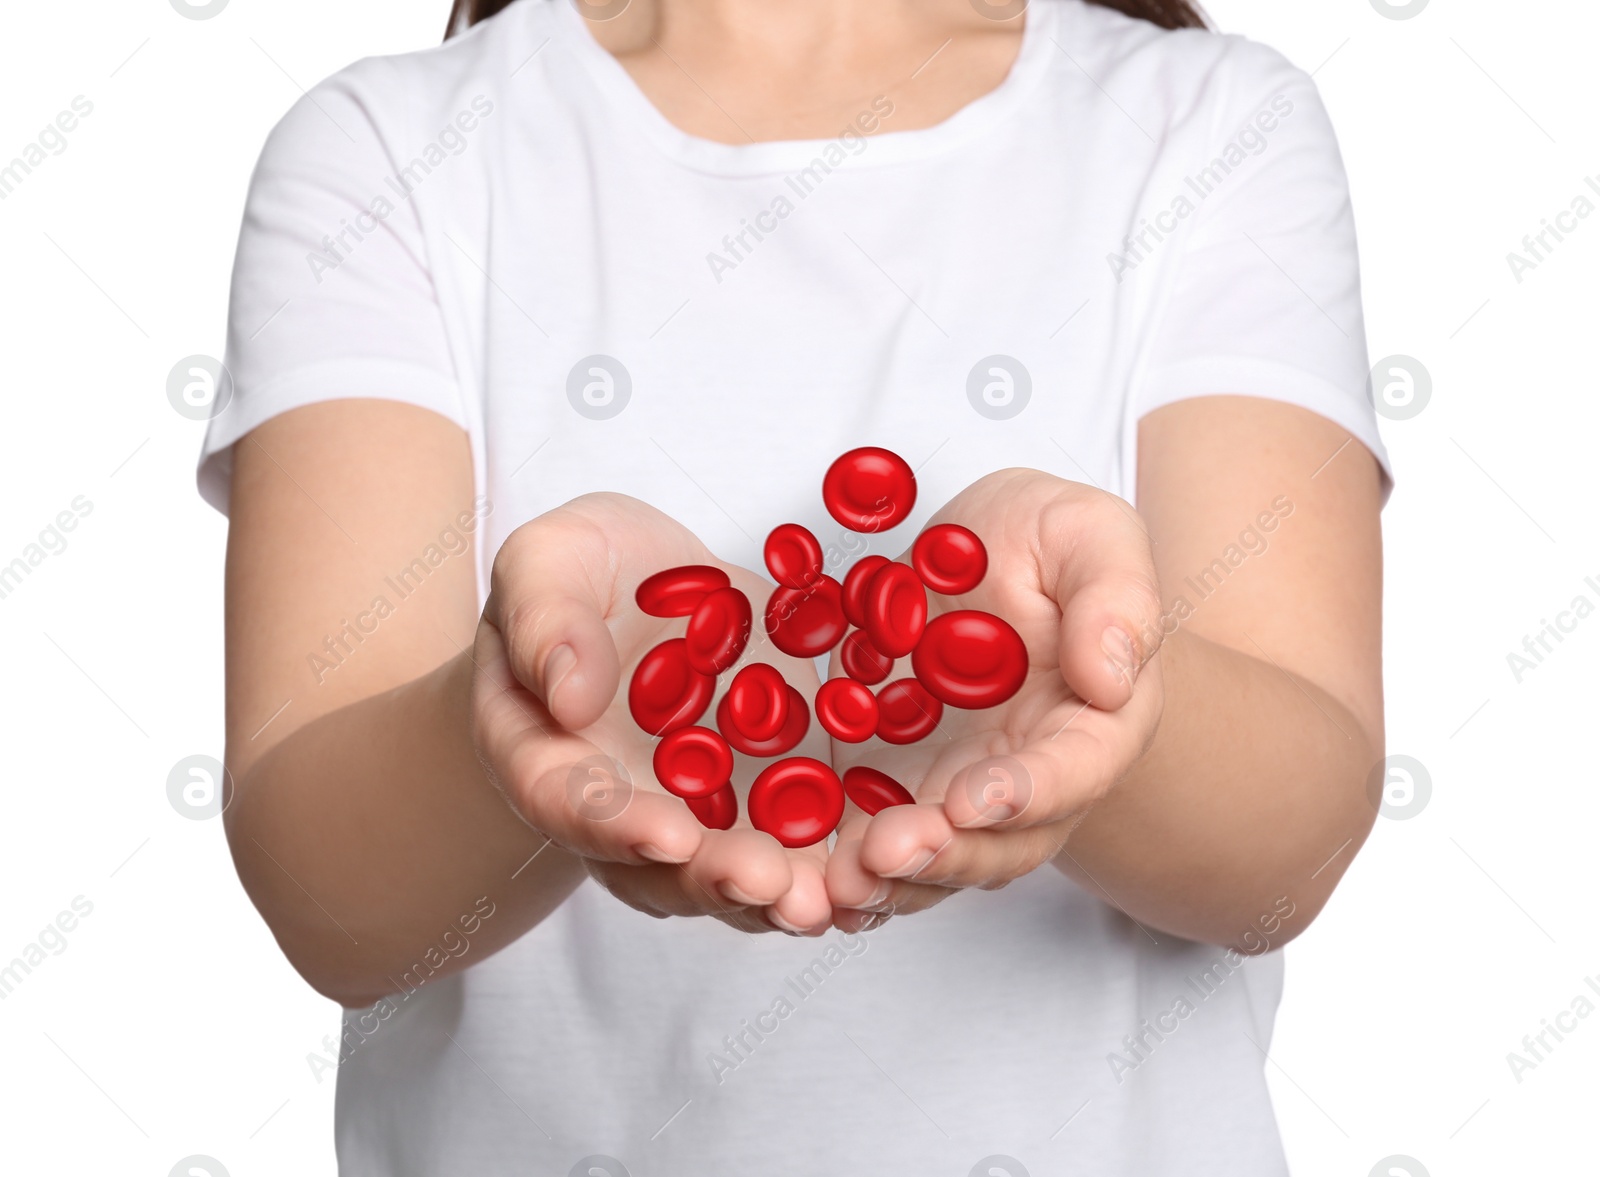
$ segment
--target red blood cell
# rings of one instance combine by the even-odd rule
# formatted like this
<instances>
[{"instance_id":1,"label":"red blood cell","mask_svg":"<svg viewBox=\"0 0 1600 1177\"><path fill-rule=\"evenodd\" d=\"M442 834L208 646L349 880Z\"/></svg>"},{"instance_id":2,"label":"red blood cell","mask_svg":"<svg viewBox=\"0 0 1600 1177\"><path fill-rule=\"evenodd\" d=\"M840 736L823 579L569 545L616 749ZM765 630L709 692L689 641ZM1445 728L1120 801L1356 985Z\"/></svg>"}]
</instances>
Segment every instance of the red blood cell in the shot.
<instances>
[{"instance_id":1,"label":"red blood cell","mask_svg":"<svg viewBox=\"0 0 1600 1177\"><path fill-rule=\"evenodd\" d=\"M745 667L734 676L724 702L730 721L747 740L762 742L774 739L781 732L788 717L789 688L778 669L764 663L756 663ZM722 710L719 706L719 724Z\"/></svg>"},{"instance_id":2,"label":"red blood cell","mask_svg":"<svg viewBox=\"0 0 1600 1177\"><path fill-rule=\"evenodd\" d=\"M658 744L653 755L653 766L657 779L667 791L685 799L708 797L729 784L734 766L732 750L722 736L705 727L691 726L672 732Z\"/></svg>"},{"instance_id":3,"label":"red blood cell","mask_svg":"<svg viewBox=\"0 0 1600 1177\"><path fill-rule=\"evenodd\" d=\"M880 652L893 658L903 657L915 648L927 622L928 608L926 591L915 570L909 565L890 562L874 575L865 593L865 631Z\"/></svg>"},{"instance_id":4,"label":"red blood cell","mask_svg":"<svg viewBox=\"0 0 1600 1177\"><path fill-rule=\"evenodd\" d=\"M903 745L917 742L935 730L942 715L943 704L926 690L915 678L895 680L878 693L879 719L876 735L887 743Z\"/></svg>"},{"instance_id":5,"label":"red blood cell","mask_svg":"<svg viewBox=\"0 0 1600 1177\"><path fill-rule=\"evenodd\" d=\"M825 506L834 519L844 526L857 532L874 533L893 527L907 517L915 504L917 489L914 473L904 460L890 451L876 447L864 447L850 451L834 461L823 480L823 495Z\"/></svg>"},{"instance_id":6,"label":"red blood cell","mask_svg":"<svg viewBox=\"0 0 1600 1177\"><path fill-rule=\"evenodd\" d=\"M875 648L865 631L857 630L850 633L841 645L840 654L841 664L845 672L851 679L868 686L877 684L887 678L893 667L893 661Z\"/></svg>"},{"instance_id":7,"label":"red blood cell","mask_svg":"<svg viewBox=\"0 0 1600 1177\"><path fill-rule=\"evenodd\" d=\"M629 687L629 709L638 726L652 735L663 735L696 722L704 712L715 690L715 678L697 671L690 663L684 638L666 640L648 651L636 668Z\"/></svg>"},{"instance_id":8,"label":"red blood cell","mask_svg":"<svg viewBox=\"0 0 1600 1177\"><path fill-rule=\"evenodd\" d=\"M870 555L862 558L853 565L845 576L842 587L842 606L848 620L857 627L865 626L865 593L874 575L889 562L888 558L880 555Z\"/></svg>"},{"instance_id":9,"label":"red blood cell","mask_svg":"<svg viewBox=\"0 0 1600 1177\"><path fill-rule=\"evenodd\" d=\"M747 755L764 758L781 755L791 750L800 743L809 727L809 709L803 696L792 687L786 686L787 701L784 725L777 736L761 742L746 736L734 722L730 712L729 697L725 695L717 710L717 724L720 731L734 749Z\"/></svg>"},{"instance_id":10,"label":"red blood cell","mask_svg":"<svg viewBox=\"0 0 1600 1177\"><path fill-rule=\"evenodd\" d=\"M752 611L748 598L738 589L729 587L709 592L696 608L690 618L685 635L690 665L703 674L716 675L733 665L745 650L751 631Z\"/></svg>"},{"instance_id":11,"label":"red blood cell","mask_svg":"<svg viewBox=\"0 0 1600 1177\"><path fill-rule=\"evenodd\" d=\"M786 847L797 848L818 843L836 828L844 810L845 795L841 780L828 765L809 757L791 757L770 765L759 774L751 788L747 804L751 824L757 829L769 833Z\"/></svg>"},{"instance_id":12,"label":"red blood cell","mask_svg":"<svg viewBox=\"0 0 1600 1177\"><path fill-rule=\"evenodd\" d=\"M982 581L987 570L988 560L986 549L976 534L964 527L954 524L939 524L922 533L915 542L912 553L912 565L929 590L948 595L970 592Z\"/></svg>"},{"instance_id":13,"label":"red blood cell","mask_svg":"<svg viewBox=\"0 0 1600 1177\"><path fill-rule=\"evenodd\" d=\"M769 534L764 547L764 560L769 571L780 586L792 588L806 588L822 575L823 553L820 543L808 529L799 524L787 523L780 525Z\"/></svg>"},{"instance_id":14,"label":"red blood cell","mask_svg":"<svg viewBox=\"0 0 1600 1177\"><path fill-rule=\"evenodd\" d=\"M1014 628L1000 618L982 611L960 610L941 615L929 624L912 657L912 671L933 696L952 706L967 709L983 709L999 705L1017 693L1027 676L1028 658L1026 647Z\"/></svg>"},{"instance_id":15,"label":"red blood cell","mask_svg":"<svg viewBox=\"0 0 1600 1177\"><path fill-rule=\"evenodd\" d=\"M864 766L855 766L846 770L841 781L848 799L869 815L873 815L890 806L914 804L914 798L903 786L883 772Z\"/></svg>"},{"instance_id":16,"label":"red blood cell","mask_svg":"<svg viewBox=\"0 0 1600 1177\"><path fill-rule=\"evenodd\" d=\"M731 785L727 785L708 796L699 798L685 798L687 806L704 827L716 830L725 830L733 827L738 811L737 793Z\"/></svg>"},{"instance_id":17,"label":"red blood cell","mask_svg":"<svg viewBox=\"0 0 1600 1177\"><path fill-rule=\"evenodd\" d=\"M824 575L805 589L779 588L771 595L765 614L765 625L775 647L784 653L796 657L813 657L828 652L842 639L848 626L841 608L841 587L833 578Z\"/></svg>"},{"instance_id":18,"label":"red blood cell","mask_svg":"<svg viewBox=\"0 0 1600 1177\"><path fill-rule=\"evenodd\" d=\"M834 678L823 684L818 691L815 701L816 716L821 725L831 736L844 742L857 743L867 740L874 734L878 721L878 703L869 688L848 678Z\"/></svg>"},{"instance_id":19,"label":"red blood cell","mask_svg":"<svg viewBox=\"0 0 1600 1177\"><path fill-rule=\"evenodd\" d=\"M690 565L666 570L653 575L642 582L636 591L636 602L641 610L649 615L659 617L690 616L708 593L729 586L730 580L726 573L712 566Z\"/></svg>"}]
</instances>

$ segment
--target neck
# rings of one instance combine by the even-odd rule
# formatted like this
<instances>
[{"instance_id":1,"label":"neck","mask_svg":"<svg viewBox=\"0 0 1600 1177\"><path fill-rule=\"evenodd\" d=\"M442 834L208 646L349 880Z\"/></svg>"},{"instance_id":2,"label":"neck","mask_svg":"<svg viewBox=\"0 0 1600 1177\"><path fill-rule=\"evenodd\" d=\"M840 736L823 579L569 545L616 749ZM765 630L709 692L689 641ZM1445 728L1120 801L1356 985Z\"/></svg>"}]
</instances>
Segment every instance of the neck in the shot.
<instances>
[{"instance_id":1,"label":"neck","mask_svg":"<svg viewBox=\"0 0 1600 1177\"><path fill-rule=\"evenodd\" d=\"M596 40L626 68L643 91L670 121L692 134L733 144L767 139L827 137L877 100L887 96L896 112L893 128L907 130L934 124L1001 82L1018 54L1025 15L997 21L966 0L806 0L632 0L615 19L587 22ZM587 0L555 0L585 11Z\"/></svg>"},{"instance_id":2,"label":"neck","mask_svg":"<svg viewBox=\"0 0 1600 1177\"><path fill-rule=\"evenodd\" d=\"M657 47L668 52L715 44L730 52L790 62L878 58L888 47L917 45L937 29L946 33L1015 30L1022 26L1022 15L1002 22L980 14L969 0L876 0L868 5L855 0L809 0L804 5L775 0L632 0L618 17L603 21L589 21L590 30L608 51L620 56ZM603 9L588 0L568 0L581 12Z\"/></svg>"}]
</instances>

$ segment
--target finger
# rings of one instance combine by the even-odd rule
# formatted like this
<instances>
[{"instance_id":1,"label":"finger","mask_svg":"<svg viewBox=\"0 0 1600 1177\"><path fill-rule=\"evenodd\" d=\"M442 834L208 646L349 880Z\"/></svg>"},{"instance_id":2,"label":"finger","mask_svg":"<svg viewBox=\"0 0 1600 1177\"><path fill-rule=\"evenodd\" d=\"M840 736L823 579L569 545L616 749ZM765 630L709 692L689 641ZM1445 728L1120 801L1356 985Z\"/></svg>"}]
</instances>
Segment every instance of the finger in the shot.
<instances>
[{"instance_id":1,"label":"finger","mask_svg":"<svg viewBox=\"0 0 1600 1177\"><path fill-rule=\"evenodd\" d=\"M685 903L680 894L663 875L659 881L643 884L637 881L625 881L613 886L616 880L609 878L604 882L596 878L615 898L632 908L657 919L711 917L735 930L754 935L775 933L780 931L762 915L766 908L726 906L716 908L698 907ZM596 864L598 872L610 870L625 872L635 869L608 864Z\"/></svg>"},{"instance_id":2,"label":"finger","mask_svg":"<svg viewBox=\"0 0 1600 1177\"><path fill-rule=\"evenodd\" d=\"M953 889L904 880L884 879L868 871L860 863L860 850L867 820L863 815L858 826L849 832L843 831L827 863L828 894L833 903L833 926L845 932L865 931L877 927L891 915L912 913L927 909L954 893Z\"/></svg>"},{"instance_id":3,"label":"finger","mask_svg":"<svg viewBox=\"0 0 1600 1177\"><path fill-rule=\"evenodd\" d=\"M681 870L681 885L686 895L707 902L714 908L729 906L764 907L776 903L788 893L795 881L794 860L772 836L755 830L738 828L725 831L709 831L699 851Z\"/></svg>"},{"instance_id":4,"label":"finger","mask_svg":"<svg viewBox=\"0 0 1600 1177\"><path fill-rule=\"evenodd\" d=\"M670 919L675 913L662 898L669 893L662 876L647 874L654 869L650 866L636 867L585 858L582 862L590 877L614 898L631 908L656 919Z\"/></svg>"},{"instance_id":5,"label":"finger","mask_svg":"<svg viewBox=\"0 0 1600 1177\"><path fill-rule=\"evenodd\" d=\"M1028 751L983 757L961 766L944 783L942 789L924 791L926 800L942 796L944 812L952 826L962 829L1002 827L1017 828L1060 818L1071 793L1060 787L1062 765L1057 755L1065 749L1052 743L1045 751Z\"/></svg>"},{"instance_id":6,"label":"finger","mask_svg":"<svg viewBox=\"0 0 1600 1177\"><path fill-rule=\"evenodd\" d=\"M563 757L526 792L522 809L528 821L564 848L585 858L627 864L657 863L675 866L689 863L699 854L709 833L677 798L633 785L619 773L616 762L590 748L590 754L575 762Z\"/></svg>"},{"instance_id":7,"label":"finger","mask_svg":"<svg viewBox=\"0 0 1600 1177\"><path fill-rule=\"evenodd\" d=\"M1015 830L1077 818L1105 797L1148 749L1155 734L1163 702L1162 669L1159 659L1146 668L1135 689L1133 701L1112 714L1071 699L1041 719L1035 730L1045 733L1015 753L991 755L960 766L944 781L941 792L947 816L957 828ZM925 800L936 794L924 787Z\"/></svg>"},{"instance_id":8,"label":"finger","mask_svg":"<svg viewBox=\"0 0 1600 1177\"><path fill-rule=\"evenodd\" d=\"M753 935L769 935L781 933L788 935L799 935L779 928L770 921L765 913L771 909L748 907L737 907L710 913L714 919L737 931Z\"/></svg>"},{"instance_id":9,"label":"finger","mask_svg":"<svg viewBox=\"0 0 1600 1177\"><path fill-rule=\"evenodd\" d=\"M585 857L637 864L645 862L688 862L697 850L706 831L678 799L634 786L622 766L585 740L553 725L542 703L511 675L504 643L492 626L482 625L474 649L474 706L480 759L490 778L521 818L562 847Z\"/></svg>"},{"instance_id":10,"label":"finger","mask_svg":"<svg viewBox=\"0 0 1600 1177\"><path fill-rule=\"evenodd\" d=\"M1106 792L1129 757L1118 755L1101 734L1067 729L1050 738L1015 753L983 757L957 769L944 785L942 795L944 813L954 828L1015 830L1053 823L1083 811Z\"/></svg>"},{"instance_id":11,"label":"finger","mask_svg":"<svg viewBox=\"0 0 1600 1177\"><path fill-rule=\"evenodd\" d=\"M1001 886L1036 868L1059 853L1071 824L1067 822L1015 831L960 830L949 824L940 806L923 804L888 808L876 815L865 833L860 852L862 867L881 877L907 880L926 885L961 888Z\"/></svg>"},{"instance_id":12,"label":"finger","mask_svg":"<svg viewBox=\"0 0 1600 1177\"><path fill-rule=\"evenodd\" d=\"M823 861L807 856L791 855L793 881L790 889L765 911L765 916L773 926L790 933L815 936L823 933L831 926L833 908L825 878Z\"/></svg>"},{"instance_id":13,"label":"finger","mask_svg":"<svg viewBox=\"0 0 1600 1177\"><path fill-rule=\"evenodd\" d=\"M696 855L686 864L632 866L596 860L586 864L590 874L625 902L678 916L726 915L741 909L760 909L777 903L792 888L794 874L789 856L774 839L755 830L708 831Z\"/></svg>"},{"instance_id":14,"label":"finger","mask_svg":"<svg viewBox=\"0 0 1600 1177\"><path fill-rule=\"evenodd\" d=\"M1051 590L1063 614L1059 638L1059 660L1065 682L1077 695L1103 710L1117 710L1130 700L1139 671L1159 646L1161 634L1161 598L1147 534L1129 504L1105 495L1091 503L1075 502L1069 507L1044 512L1039 525L1048 564L1043 570L1046 589Z\"/></svg>"},{"instance_id":15,"label":"finger","mask_svg":"<svg viewBox=\"0 0 1600 1177\"><path fill-rule=\"evenodd\" d=\"M897 897L876 911L837 907L833 911L833 927L848 934L872 931L896 917L914 914L928 909L958 893L958 888L899 882L895 882L894 887Z\"/></svg>"},{"instance_id":16,"label":"finger","mask_svg":"<svg viewBox=\"0 0 1600 1177\"><path fill-rule=\"evenodd\" d=\"M495 559L484 618L504 636L512 674L546 706L554 720L569 731L581 730L596 721L614 698L620 681L620 663L615 641L604 620L612 593L611 540L595 521L571 509L560 509L521 526Z\"/></svg>"},{"instance_id":17,"label":"finger","mask_svg":"<svg viewBox=\"0 0 1600 1177\"><path fill-rule=\"evenodd\" d=\"M616 899L630 907L656 918L690 918L711 915L751 932L775 930L751 914L758 910L718 900L714 894L686 894L682 867L659 865L633 866L596 860L585 860L585 865L591 877Z\"/></svg>"},{"instance_id":18,"label":"finger","mask_svg":"<svg viewBox=\"0 0 1600 1177\"><path fill-rule=\"evenodd\" d=\"M852 814L839 827L838 838L826 864L826 881L829 898L834 907L869 912L879 911L889 904L895 880L883 878L865 869L860 862L860 848L870 819L864 814Z\"/></svg>"}]
</instances>

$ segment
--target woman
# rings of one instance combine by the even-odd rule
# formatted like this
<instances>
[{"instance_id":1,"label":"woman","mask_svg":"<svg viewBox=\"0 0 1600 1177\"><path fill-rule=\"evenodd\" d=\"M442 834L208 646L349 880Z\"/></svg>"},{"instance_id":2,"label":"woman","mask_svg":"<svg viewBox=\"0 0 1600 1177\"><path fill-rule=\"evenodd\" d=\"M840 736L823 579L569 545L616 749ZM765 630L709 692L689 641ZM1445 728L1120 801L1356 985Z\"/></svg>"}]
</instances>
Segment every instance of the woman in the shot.
<instances>
[{"instance_id":1,"label":"woman","mask_svg":"<svg viewBox=\"0 0 1600 1177\"><path fill-rule=\"evenodd\" d=\"M229 837L242 880L296 969L347 1010L337 1106L341 1173L871 1173L1282 1174L1263 1068L1282 977L1277 949L1316 916L1372 824L1365 779L1382 754L1379 509L1389 482L1369 400L1352 216L1337 146L1310 79L1267 48L1207 31L1184 3L765 3L760 0L460 3L442 48L355 64L306 94L270 136L250 190L229 313L234 402L211 423L201 489L227 511ZM936 738L911 747L830 745L813 724L806 754L879 766L916 789L920 804L846 816L835 844L790 851L746 825L714 832L653 783L650 752L617 690L645 650L682 628L638 612L633 588L672 565L716 562L759 603L762 537L789 520L821 536L833 575L865 551L900 556L929 521L962 522L989 544L989 577L958 603L1004 615L1029 644L1028 684L1005 706L947 715ZM855 536L828 520L816 488L834 456L867 443L895 450L917 467L918 508L891 532ZM809 700L816 668L761 650Z\"/></svg>"}]
</instances>

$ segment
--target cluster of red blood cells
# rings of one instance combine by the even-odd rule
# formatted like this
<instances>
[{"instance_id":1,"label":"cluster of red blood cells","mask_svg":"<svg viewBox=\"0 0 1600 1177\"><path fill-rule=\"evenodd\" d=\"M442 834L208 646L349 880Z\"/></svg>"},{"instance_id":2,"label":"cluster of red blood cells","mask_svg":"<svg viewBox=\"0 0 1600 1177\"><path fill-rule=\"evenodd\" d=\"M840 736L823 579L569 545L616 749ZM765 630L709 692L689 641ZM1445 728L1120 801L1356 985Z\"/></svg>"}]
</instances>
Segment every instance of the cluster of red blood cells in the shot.
<instances>
[{"instance_id":1,"label":"cluster of red blood cells","mask_svg":"<svg viewBox=\"0 0 1600 1177\"><path fill-rule=\"evenodd\" d=\"M841 582L825 573L823 547L807 528L790 522L774 528L764 544L764 563L777 584L763 612L765 630L776 649L795 658L814 658L837 649L845 676L822 683L813 702L818 722L835 740L856 744L875 737L891 745L913 744L937 730L945 706L979 710L1003 703L1019 691L1028 670L1025 645L1010 624L988 612L955 609L929 619L928 591L955 597L975 590L987 573L988 553L976 534L954 523L933 526L917 537L909 565L871 554L854 563ZM653 617L688 619L684 636L664 641L647 652L632 676L628 698L631 714L642 730L661 738L652 758L655 775L707 828L728 829L737 818L733 752L764 759L782 757L801 743L811 722L807 700L769 663L750 663L736 672L715 712L715 728L699 725L716 691L717 677L741 660L753 629L752 604L718 567L696 565L667 569L644 580L635 594L639 608ZM790 848L815 844L837 828L847 798L868 814L914 800L889 774L861 765L839 774L813 757L793 756L775 760L755 777L747 802L750 823ZM918 488L906 461L888 450L865 446L834 461L823 481L823 501L832 518L853 531L872 534L893 527L911 514ZM912 672L873 691L908 654Z\"/></svg>"}]
</instances>

